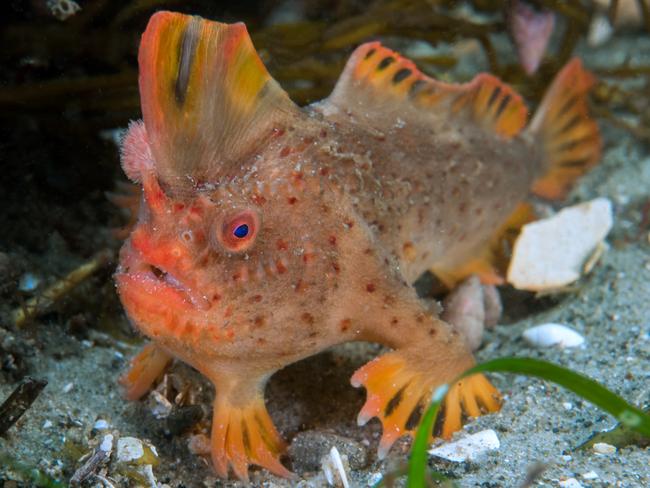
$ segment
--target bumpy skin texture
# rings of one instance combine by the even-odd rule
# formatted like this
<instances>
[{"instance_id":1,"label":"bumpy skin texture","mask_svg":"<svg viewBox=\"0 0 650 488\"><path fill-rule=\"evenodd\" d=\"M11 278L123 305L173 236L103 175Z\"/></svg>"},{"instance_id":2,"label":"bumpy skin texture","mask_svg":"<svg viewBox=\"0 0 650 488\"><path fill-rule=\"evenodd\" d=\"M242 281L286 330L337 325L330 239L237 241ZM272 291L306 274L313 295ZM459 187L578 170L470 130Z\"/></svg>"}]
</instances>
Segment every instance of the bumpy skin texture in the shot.
<instances>
[{"instance_id":1,"label":"bumpy skin texture","mask_svg":"<svg viewBox=\"0 0 650 488\"><path fill-rule=\"evenodd\" d=\"M449 273L476 256L542 172L541 156L531 133L517 134L525 122L525 109L516 93L486 74L466 86L444 85L424 78L411 63L373 42L357 49L331 98L301 110L292 104L263 68L241 24L228 26L178 14L160 13L153 17L143 38L139 61L144 123L133 123L124 142L123 163L126 173L143 188L139 219L121 252L120 266L115 276L120 297L133 324L153 341L134 361L133 369L123 378L129 399L141 397L174 356L198 369L216 385L211 454L217 473L226 477L230 467L239 478L247 479L249 464L257 464L285 477L292 474L278 462L284 446L264 407L263 392L266 381L278 369L337 344L352 341L376 341L395 349L358 370L351 382L368 390L368 399L359 416L360 424L377 415L385 427L378 451L384 456L398 436L413 432L435 386L451 380L474 363L468 345L456 329L435 316L420 302L411 284L427 268ZM473 416L499 408L498 392L480 375L458 382L449 393L439 434L447 437L461 426L461 412Z\"/></svg>"}]
</instances>

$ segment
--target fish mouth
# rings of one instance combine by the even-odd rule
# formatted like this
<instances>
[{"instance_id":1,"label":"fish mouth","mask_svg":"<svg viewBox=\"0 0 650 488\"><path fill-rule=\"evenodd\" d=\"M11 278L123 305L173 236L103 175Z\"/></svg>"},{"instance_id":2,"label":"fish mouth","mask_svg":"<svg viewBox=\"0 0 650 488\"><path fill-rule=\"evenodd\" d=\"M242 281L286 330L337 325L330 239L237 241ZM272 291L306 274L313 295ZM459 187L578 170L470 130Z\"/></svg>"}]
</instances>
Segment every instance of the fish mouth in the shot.
<instances>
[{"instance_id":1,"label":"fish mouth","mask_svg":"<svg viewBox=\"0 0 650 488\"><path fill-rule=\"evenodd\" d=\"M207 310L210 305L208 298L199 293L168 270L146 261L140 252L127 243L123 248L120 255L120 263L115 274L116 281L120 290L127 286L138 288L142 293L167 299L174 297L174 305L190 305L201 310Z\"/></svg>"}]
</instances>

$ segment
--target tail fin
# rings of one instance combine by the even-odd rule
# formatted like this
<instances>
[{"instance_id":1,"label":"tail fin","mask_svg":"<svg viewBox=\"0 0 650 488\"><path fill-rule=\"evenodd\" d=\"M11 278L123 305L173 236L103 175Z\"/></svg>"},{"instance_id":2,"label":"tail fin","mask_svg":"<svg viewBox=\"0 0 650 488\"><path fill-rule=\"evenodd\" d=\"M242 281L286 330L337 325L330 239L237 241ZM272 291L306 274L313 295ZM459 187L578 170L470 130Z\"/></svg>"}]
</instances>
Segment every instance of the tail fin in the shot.
<instances>
[{"instance_id":1,"label":"tail fin","mask_svg":"<svg viewBox=\"0 0 650 488\"><path fill-rule=\"evenodd\" d=\"M595 78L583 68L580 59L574 58L558 74L544 98L528 129L539 138L543 147L546 170L542 177L534 183L532 191L539 196L550 199L561 199L566 195L575 181L599 161L602 143L597 123L589 117L587 99L587 94L595 82Z\"/></svg>"}]
</instances>

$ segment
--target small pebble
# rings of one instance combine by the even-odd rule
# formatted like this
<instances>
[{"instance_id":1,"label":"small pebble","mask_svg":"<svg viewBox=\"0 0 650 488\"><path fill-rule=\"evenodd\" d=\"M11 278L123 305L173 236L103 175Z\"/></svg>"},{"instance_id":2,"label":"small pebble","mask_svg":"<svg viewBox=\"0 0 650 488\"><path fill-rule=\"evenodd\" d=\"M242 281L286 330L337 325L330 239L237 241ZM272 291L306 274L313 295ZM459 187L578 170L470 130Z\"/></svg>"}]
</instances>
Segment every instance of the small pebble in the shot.
<instances>
[{"instance_id":1,"label":"small pebble","mask_svg":"<svg viewBox=\"0 0 650 488\"><path fill-rule=\"evenodd\" d=\"M454 442L444 444L429 450L429 454L449 461L456 462L475 461L489 451L499 449L500 443L495 431L488 429L468 436Z\"/></svg>"},{"instance_id":2,"label":"small pebble","mask_svg":"<svg viewBox=\"0 0 650 488\"><path fill-rule=\"evenodd\" d=\"M597 473L593 471L589 471L589 472L583 474L582 477L583 479L590 480L596 479L598 478L598 474Z\"/></svg>"},{"instance_id":3,"label":"small pebble","mask_svg":"<svg viewBox=\"0 0 650 488\"><path fill-rule=\"evenodd\" d=\"M104 436L100 445L100 450L110 454L113 444L113 439L114 439L112 434L108 434Z\"/></svg>"},{"instance_id":4,"label":"small pebble","mask_svg":"<svg viewBox=\"0 0 650 488\"><path fill-rule=\"evenodd\" d=\"M533 347L542 348L557 346L561 348L568 348L580 346L584 343L584 338L574 330L562 324L549 323L539 325L526 330L523 334L524 340Z\"/></svg>"},{"instance_id":5,"label":"small pebble","mask_svg":"<svg viewBox=\"0 0 650 488\"><path fill-rule=\"evenodd\" d=\"M379 483L383 478L383 477L382 473L376 472L377 473L373 473L368 477L367 484L368 487L373 487Z\"/></svg>"},{"instance_id":6,"label":"small pebble","mask_svg":"<svg viewBox=\"0 0 650 488\"><path fill-rule=\"evenodd\" d=\"M559 481L559 486L563 488L582 488L582 484L577 480L574 478L570 478L563 480Z\"/></svg>"},{"instance_id":7,"label":"small pebble","mask_svg":"<svg viewBox=\"0 0 650 488\"><path fill-rule=\"evenodd\" d=\"M563 402L563 404L562 404L565 409L566 410L568 411L572 410L573 406L573 404L569 402Z\"/></svg>"},{"instance_id":8,"label":"small pebble","mask_svg":"<svg viewBox=\"0 0 650 488\"><path fill-rule=\"evenodd\" d=\"M49 420L46 420L43 424L42 428L44 429L48 429L52 427L53 423Z\"/></svg>"},{"instance_id":9,"label":"small pebble","mask_svg":"<svg viewBox=\"0 0 650 488\"><path fill-rule=\"evenodd\" d=\"M74 383L71 382L71 383L66 384L63 388L63 392L65 393L69 393L74 387Z\"/></svg>"},{"instance_id":10,"label":"small pebble","mask_svg":"<svg viewBox=\"0 0 650 488\"><path fill-rule=\"evenodd\" d=\"M36 290L41 282L40 278L32 273L28 272L21 276L18 287L20 291L26 292L30 292Z\"/></svg>"},{"instance_id":11,"label":"small pebble","mask_svg":"<svg viewBox=\"0 0 650 488\"><path fill-rule=\"evenodd\" d=\"M98 419L94 424L93 426L93 430L98 430L96 431L105 430L109 428L109 424L106 420L102 419Z\"/></svg>"},{"instance_id":12,"label":"small pebble","mask_svg":"<svg viewBox=\"0 0 650 488\"><path fill-rule=\"evenodd\" d=\"M601 13L594 15L589 28L587 39L589 46L596 47L606 43L611 37L614 30L608 18L605 14Z\"/></svg>"},{"instance_id":13,"label":"small pebble","mask_svg":"<svg viewBox=\"0 0 650 488\"><path fill-rule=\"evenodd\" d=\"M613 454L617 452L617 448L614 446L607 443L595 443L592 448L595 453L600 454Z\"/></svg>"},{"instance_id":14,"label":"small pebble","mask_svg":"<svg viewBox=\"0 0 650 488\"><path fill-rule=\"evenodd\" d=\"M205 456L210 455L211 451L211 445L210 438L204 434L198 434L194 435L191 435L188 439L187 445L189 450L192 454Z\"/></svg>"}]
</instances>

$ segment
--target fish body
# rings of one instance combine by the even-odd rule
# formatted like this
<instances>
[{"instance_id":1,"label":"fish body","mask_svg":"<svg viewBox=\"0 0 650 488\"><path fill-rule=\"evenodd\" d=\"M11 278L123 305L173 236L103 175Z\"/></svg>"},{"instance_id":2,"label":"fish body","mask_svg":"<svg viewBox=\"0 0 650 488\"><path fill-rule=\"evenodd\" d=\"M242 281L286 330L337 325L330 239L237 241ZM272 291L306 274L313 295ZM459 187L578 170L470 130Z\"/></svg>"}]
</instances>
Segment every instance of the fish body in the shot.
<instances>
[{"instance_id":1,"label":"fish body","mask_svg":"<svg viewBox=\"0 0 650 488\"><path fill-rule=\"evenodd\" d=\"M227 25L164 11L153 16L142 40L139 56L143 122L132 123L123 145L123 166L129 178L143 187L139 219L122 250L115 283L127 313L136 328L152 339L123 378L129 399L142 396L174 356L195 367L216 385L212 433L212 458L217 474L247 479L249 464L258 464L283 477L292 475L278 460L285 447L264 406L263 391L269 377L284 366L349 340L379 342L394 349L357 370L351 382L368 390L368 399L359 415L360 424L379 416L384 429L378 452L383 457L397 438L414 431L436 385L450 381L474 363L463 336L421 304L411 284L424 271L431 268L449 285L472 273L494 277L485 251L493 235L531 190L556 199L598 158L599 140L596 125L587 117L584 96L593 81L576 60L562 71L527 130L523 130L527 111L517 93L487 73L464 85L448 85L423 76L411 62L374 42L357 48L329 99L299 109L266 72L242 24ZM436 434L447 437L461 426L461 414L476 416L500 408L499 393L482 375L457 382L446 399L444 420Z\"/></svg>"}]
</instances>

